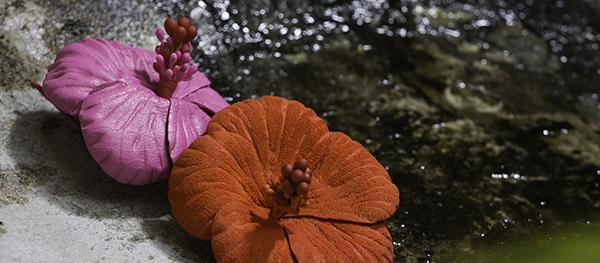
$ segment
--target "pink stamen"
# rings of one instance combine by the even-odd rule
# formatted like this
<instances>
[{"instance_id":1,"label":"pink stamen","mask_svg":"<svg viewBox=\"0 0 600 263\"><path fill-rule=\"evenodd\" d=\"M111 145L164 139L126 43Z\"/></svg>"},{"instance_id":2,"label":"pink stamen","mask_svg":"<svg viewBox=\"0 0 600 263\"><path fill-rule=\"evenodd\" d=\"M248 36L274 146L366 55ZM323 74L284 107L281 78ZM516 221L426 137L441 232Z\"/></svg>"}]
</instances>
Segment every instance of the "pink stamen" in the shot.
<instances>
[{"instance_id":1,"label":"pink stamen","mask_svg":"<svg viewBox=\"0 0 600 263\"><path fill-rule=\"evenodd\" d=\"M194 26L190 25L189 19L183 18L176 20L172 18L168 18L165 22L165 30L159 28L156 32L156 35L161 44L154 49L157 55L155 63L153 65L154 70L159 73L160 79L158 86L157 94L166 98L170 98L174 91L179 81L186 80L190 78L194 73L198 71L198 67L189 65L192 56L188 53L191 46L191 40L197 35L197 30ZM165 31L169 36L165 41Z\"/></svg>"}]
</instances>

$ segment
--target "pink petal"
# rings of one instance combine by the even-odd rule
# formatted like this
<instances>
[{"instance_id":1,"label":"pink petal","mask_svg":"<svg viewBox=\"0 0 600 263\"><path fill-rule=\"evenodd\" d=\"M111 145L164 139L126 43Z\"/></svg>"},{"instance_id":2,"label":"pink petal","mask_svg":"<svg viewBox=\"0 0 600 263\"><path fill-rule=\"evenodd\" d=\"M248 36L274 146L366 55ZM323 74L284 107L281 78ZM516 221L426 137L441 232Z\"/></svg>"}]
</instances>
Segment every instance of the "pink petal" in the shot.
<instances>
[{"instance_id":1,"label":"pink petal","mask_svg":"<svg viewBox=\"0 0 600 263\"><path fill-rule=\"evenodd\" d=\"M154 52L126 46L114 41L102 39L83 38L80 42L69 44L58 53L54 63L50 64L43 86L45 96L59 109L77 118L83 99L95 89L117 80L130 84L139 84L149 88L155 88L159 75L153 70L152 65L156 56Z\"/></svg>"},{"instance_id":2,"label":"pink petal","mask_svg":"<svg viewBox=\"0 0 600 263\"><path fill-rule=\"evenodd\" d=\"M84 139L92 156L106 173L121 183L141 185L167 178L171 165L165 144L166 132L166 122L170 101L154 95L152 91L140 85L132 85L120 82L112 82L112 85L104 85L102 89L96 90L83 99L80 115L81 126Z\"/></svg>"},{"instance_id":3,"label":"pink petal","mask_svg":"<svg viewBox=\"0 0 600 263\"><path fill-rule=\"evenodd\" d=\"M157 56L154 52L126 46L114 41L99 39L84 38L79 42L67 45L57 56L56 60L50 67L43 86L44 94L56 107L80 120L86 144L92 155L108 175L123 183L136 184L144 184L166 178L173 162L177 159L180 153L194 140L203 134L211 115L229 105L222 97L209 87L210 81L193 66L194 73L189 80L179 82L171 101L158 97L155 92L159 78L152 66Z\"/></svg>"},{"instance_id":4,"label":"pink petal","mask_svg":"<svg viewBox=\"0 0 600 263\"><path fill-rule=\"evenodd\" d=\"M168 122L167 126L168 136L169 150L172 163L175 163L179 156L192 142L203 134L206 130L210 117L209 115L195 104L185 100L178 100L172 99L168 117Z\"/></svg>"},{"instance_id":5,"label":"pink petal","mask_svg":"<svg viewBox=\"0 0 600 263\"><path fill-rule=\"evenodd\" d=\"M180 99L191 102L195 104L204 110L212 116L215 113L230 105L216 92L216 91L207 86L195 90L187 94ZM191 83L195 82L200 76L205 77L201 73L197 73L192 76ZM180 86L184 86L189 82L183 81L179 83L178 87L175 92L177 94L180 87Z\"/></svg>"}]
</instances>

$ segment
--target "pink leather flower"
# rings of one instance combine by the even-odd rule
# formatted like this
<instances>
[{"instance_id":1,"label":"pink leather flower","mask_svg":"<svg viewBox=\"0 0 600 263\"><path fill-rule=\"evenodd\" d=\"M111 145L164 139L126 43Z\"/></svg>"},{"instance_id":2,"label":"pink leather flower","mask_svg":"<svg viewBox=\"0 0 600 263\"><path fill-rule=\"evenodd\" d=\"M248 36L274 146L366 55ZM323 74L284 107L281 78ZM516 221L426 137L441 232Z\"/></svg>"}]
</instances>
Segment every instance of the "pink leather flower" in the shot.
<instances>
[{"instance_id":1,"label":"pink leather flower","mask_svg":"<svg viewBox=\"0 0 600 263\"><path fill-rule=\"evenodd\" d=\"M164 30L158 29L156 34L161 43L154 52L126 46L118 42L102 39L85 38L76 43L69 44L58 53L54 63L50 65L42 87L34 81L33 85L62 112L80 124L84 140L92 156L105 172L118 181L125 184L142 185L168 178L172 165L191 142L203 134L212 115L229 105L218 93L209 87L210 81L198 71L197 66L190 66L190 42L196 35L196 28L190 25L187 18L176 19L168 18L164 27L171 37L164 39Z\"/></svg>"}]
</instances>

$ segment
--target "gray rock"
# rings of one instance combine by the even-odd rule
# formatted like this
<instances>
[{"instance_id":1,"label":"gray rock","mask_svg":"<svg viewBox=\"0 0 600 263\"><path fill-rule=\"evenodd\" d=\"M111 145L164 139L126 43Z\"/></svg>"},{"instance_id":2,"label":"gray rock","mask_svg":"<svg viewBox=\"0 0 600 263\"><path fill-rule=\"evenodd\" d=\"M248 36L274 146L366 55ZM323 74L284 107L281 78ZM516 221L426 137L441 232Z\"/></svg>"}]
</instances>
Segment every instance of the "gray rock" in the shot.
<instances>
[{"instance_id":1,"label":"gray rock","mask_svg":"<svg viewBox=\"0 0 600 263\"><path fill-rule=\"evenodd\" d=\"M27 83L33 78L41 79L57 52L64 46L85 36L112 38L125 44L150 49L157 45L153 32L167 16L189 16L200 32L191 55L216 88L229 102L271 94L295 99L314 109L328 124L331 130L343 131L369 149L388 170L401 191L401 205L388 223L395 247L395 262L480 262L511 261L513 256L539 250L527 244L541 244L542 249L553 247L547 236L557 239L586 232L596 233L600 222L600 104L598 100L600 31L599 6L595 1L560 1L532 5L523 0L510 7L503 0L474 5L468 1L448 1L432 6L405 1L161 1L151 4L140 1L82 3L78 1L12 1L0 2L0 66L0 256L0 261L49 261L212 261L210 243L192 238L180 229L170 216L166 181L143 187L122 186L106 176L90 158L77 127L67 121ZM578 229L567 234L561 229Z\"/></svg>"}]
</instances>

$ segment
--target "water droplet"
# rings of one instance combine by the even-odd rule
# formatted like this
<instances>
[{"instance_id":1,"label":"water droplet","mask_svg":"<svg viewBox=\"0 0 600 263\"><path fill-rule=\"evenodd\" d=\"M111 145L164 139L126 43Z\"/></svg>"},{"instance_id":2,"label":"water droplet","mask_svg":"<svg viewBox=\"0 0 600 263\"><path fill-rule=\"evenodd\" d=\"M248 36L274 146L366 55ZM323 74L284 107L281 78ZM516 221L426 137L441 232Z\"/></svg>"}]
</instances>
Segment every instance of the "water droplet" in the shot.
<instances>
[{"instance_id":1,"label":"water droplet","mask_svg":"<svg viewBox=\"0 0 600 263\"><path fill-rule=\"evenodd\" d=\"M223 12L221 15L221 19L223 20L227 20L231 17L230 16L228 12Z\"/></svg>"},{"instance_id":2,"label":"water droplet","mask_svg":"<svg viewBox=\"0 0 600 263\"><path fill-rule=\"evenodd\" d=\"M563 56L562 57L561 55L560 60L562 63L566 63L568 61L567 57Z\"/></svg>"}]
</instances>

